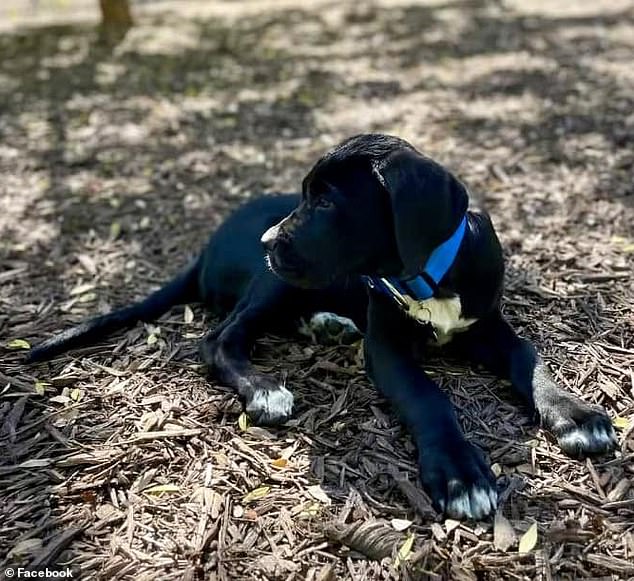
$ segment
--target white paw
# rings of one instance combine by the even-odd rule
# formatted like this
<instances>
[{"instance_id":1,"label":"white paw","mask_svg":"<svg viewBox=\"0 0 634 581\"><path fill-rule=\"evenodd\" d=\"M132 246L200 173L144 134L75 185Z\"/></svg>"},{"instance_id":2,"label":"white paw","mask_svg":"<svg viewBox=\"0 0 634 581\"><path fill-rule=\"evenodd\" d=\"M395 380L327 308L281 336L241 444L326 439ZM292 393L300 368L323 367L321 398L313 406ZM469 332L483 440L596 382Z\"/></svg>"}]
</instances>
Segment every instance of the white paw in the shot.
<instances>
[{"instance_id":1,"label":"white paw","mask_svg":"<svg viewBox=\"0 0 634 581\"><path fill-rule=\"evenodd\" d=\"M246 411L255 423L260 424L281 424L288 420L292 415L294 399L293 394L287 389L281 385L272 389L256 389L246 405Z\"/></svg>"},{"instance_id":2,"label":"white paw","mask_svg":"<svg viewBox=\"0 0 634 581\"><path fill-rule=\"evenodd\" d=\"M355 338L360 335L360 332L352 320L329 312L319 312L312 315L308 323L302 322L298 330L302 335L306 336L319 343L332 344L347 342L346 339Z\"/></svg>"},{"instance_id":3,"label":"white paw","mask_svg":"<svg viewBox=\"0 0 634 581\"><path fill-rule=\"evenodd\" d=\"M495 511L497 504L497 492L491 488L486 488L479 486L474 486L469 489L464 489L461 483L454 481L449 483L449 488L455 490L455 493L450 493L450 498L445 511L444 501L440 502L441 507L450 518L459 519L465 518L478 520L486 517Z\"/></svg>"},{"instance_id":4,"label":"white paw","mask_svg":"<svg viewBox=\"0 0 634 581\"><path fill-rule=\"evenodd\" d=\"M570 429L559 435L558 440L560 447L567 453L573 456L583 456L602 453L611 451L616 445L616 435L611 425L607 423L587 425L581 425Z\"/></svg>"}]
</instances>

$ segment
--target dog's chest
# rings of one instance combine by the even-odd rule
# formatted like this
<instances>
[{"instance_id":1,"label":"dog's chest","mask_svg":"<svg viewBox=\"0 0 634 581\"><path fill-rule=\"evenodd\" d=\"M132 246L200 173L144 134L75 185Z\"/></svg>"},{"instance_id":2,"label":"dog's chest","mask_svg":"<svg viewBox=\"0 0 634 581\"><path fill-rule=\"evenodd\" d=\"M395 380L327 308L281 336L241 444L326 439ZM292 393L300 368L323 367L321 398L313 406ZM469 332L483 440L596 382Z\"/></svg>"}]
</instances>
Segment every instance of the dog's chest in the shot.
<instances>
[{"instance_id":1,"label":"dog's chest","mask_svg":"<svg viewBox=\"0 0 634 581\"><path fill-rule=\"evenodd\" d=\"M464 331L478 319L466 318L462 318L462 307L460 298L459 296L448 298L433 298L422 300L415 300L409 297L405 297L408 303L408 309L407 314L422 324L429 324L434 328L435 342L440 345L448 343L452 338L455 333Z\"/></svg>"}]
</instances>

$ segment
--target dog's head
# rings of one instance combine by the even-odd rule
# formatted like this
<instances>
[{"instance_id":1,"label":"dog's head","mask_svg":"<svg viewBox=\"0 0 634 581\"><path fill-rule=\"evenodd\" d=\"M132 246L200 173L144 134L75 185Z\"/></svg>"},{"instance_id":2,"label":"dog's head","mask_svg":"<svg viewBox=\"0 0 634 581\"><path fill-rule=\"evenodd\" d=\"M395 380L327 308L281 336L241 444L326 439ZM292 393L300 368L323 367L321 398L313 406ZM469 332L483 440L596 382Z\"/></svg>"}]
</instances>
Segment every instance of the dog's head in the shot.
<instances>
[{"instance_id":1,"label":"dog's head","mask_svg":"<svg viewBox=\"0 0 634 581\"><path fill-rule=\"evenodd\" d=\"M301 203L291 214L266 232L262 237L270 266L277 275L294 285L309 288L321 288L346 275L355 274L390 276L410 276L419 271L433 250L453 233L466 211L468 200L466 189L454 176L434 161L422 155L404 140L384 135L372 134L353 137L339 145L318 161L303 181Z\"/></svg>"}]
</instances>

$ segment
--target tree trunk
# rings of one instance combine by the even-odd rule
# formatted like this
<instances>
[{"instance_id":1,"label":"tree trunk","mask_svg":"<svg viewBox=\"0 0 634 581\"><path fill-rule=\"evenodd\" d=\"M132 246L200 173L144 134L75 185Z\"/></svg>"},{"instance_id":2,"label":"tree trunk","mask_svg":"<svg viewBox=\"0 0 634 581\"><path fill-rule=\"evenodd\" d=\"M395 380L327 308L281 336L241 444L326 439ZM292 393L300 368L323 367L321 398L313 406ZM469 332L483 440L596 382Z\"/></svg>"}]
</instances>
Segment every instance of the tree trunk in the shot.
<instances>
[{"instance_id":1,"label":"tree trunk","mask_svg":"<svg viewBox=\"0 0 634 581\"><path fill-rule=\"evenodd\" d=\"M128 0L99 0L102 16L102 26L106 28L111 28L126 29L132 26L133 22Z\"/></svg>"}]
</instances>

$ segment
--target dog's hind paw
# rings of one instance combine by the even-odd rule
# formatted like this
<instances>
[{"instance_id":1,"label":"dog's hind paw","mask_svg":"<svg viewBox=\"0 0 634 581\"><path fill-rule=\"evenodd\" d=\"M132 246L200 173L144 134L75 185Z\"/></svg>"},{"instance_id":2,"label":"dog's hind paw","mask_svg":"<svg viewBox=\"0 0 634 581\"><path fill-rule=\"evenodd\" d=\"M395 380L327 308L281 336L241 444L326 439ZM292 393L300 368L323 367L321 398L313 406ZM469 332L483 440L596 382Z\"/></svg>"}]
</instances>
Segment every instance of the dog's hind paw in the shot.
<instances>
[{"instance_id":1,"label":"dog's hind paw","mask_svg":"<svg viewBox=\"0 0 634 581\"><path fill-rule=\"evenodd\" d=\"M583 458L587 456L603 454L613 451L617 445L616 434L609 418L603 411L596 410L589 408L577 408L571 418L555 427L553 431L562 450L568 455L575 458Z\"/></svg>"},{"instance_id":2,"label":"dog's hind paw","mask_svg":"<svg viewBox=\"0 0 634 581\"><path fill-rule=\"evenodd\" d=\"M280 385L275 387L255 388L246 403L245 410L255 424L264 425L277 425L282 424L292 417L294 399L293 394L286 388Z\"/></svg>"},{"instance_id":3,"label":"dog's hind paw","mask_svg":"<svg viewBox=\"0 0 634 581\"><path fill-rule=\"evenodd\" d=\"M361 334L359 330L351 319L328 312L318 312L312 315L308 322L302 321L298 329L299 333L310 338L316 343L324 345L350 344L360 338Z\"/></svg>"}]
</instances>

